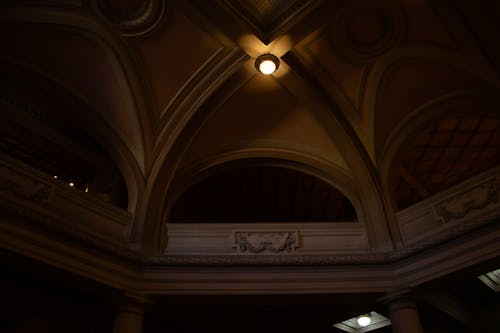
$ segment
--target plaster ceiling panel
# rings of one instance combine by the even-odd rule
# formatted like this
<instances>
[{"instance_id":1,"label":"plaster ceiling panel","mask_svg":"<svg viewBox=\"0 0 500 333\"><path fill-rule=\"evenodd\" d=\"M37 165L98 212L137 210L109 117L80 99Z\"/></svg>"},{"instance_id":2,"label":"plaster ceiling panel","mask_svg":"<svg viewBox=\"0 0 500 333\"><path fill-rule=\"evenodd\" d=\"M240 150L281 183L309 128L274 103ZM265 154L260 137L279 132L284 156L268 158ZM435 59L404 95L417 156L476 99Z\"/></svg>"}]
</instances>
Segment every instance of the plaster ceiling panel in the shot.
<instances>
[{"instance_id":1,"label":"plaster ceiling panel","mask_svg":"<svg viewBox=\"0 0 500 333\"><path fill-rule=\"evenodd\" d=\"M240 0L234 1L224 0L225 4L240 16L245 19L248 23L259 31L265 33L277 28L281 24L308 6L313 1L309 0Z\"/></svg>"},{"instance_id":2,"label":"plaster ceiling panel","mask_svg":"<svg viewBox=\"0 0 500 333\"><path fill-rule=\"evenodd\" d=\"M54 78L74 93L88 102L93 112L97 112L117 133L127 145L138 161L139 165L143 166L144 158L144 152L140 125L132 99L127 80L122 69L111 51L104 46L86 37L75 33L44 29L32 26L28 27L19 25L15 27L15 32L8 27L2 28L0 34L4 43L10 47L3 49L3 55L31 67L37 68L50 77Z\"/></svg>"},{"instance_id":3,"label":"plaster ceiling panel","mask_svg":"<svg viewBox=\"0 0 500 333\"><path fill-rule=\"evenodd\" d=\"M355 110L358 110L360 106L360 90L366 66L365 64L358 64L350 62L338 55L332 47L329 36L325 34L321 35L306 47L313 61L327 76L331 84L324 86L334 97L335 93L332 89L338 88Z\"/></svg>"},{"instance_id":4,"label":"plaster ceiling panel","mask_svg":"<svg viewBox=\"0 0 500 333\"><path fill-rule=\"evenodd\" d=\"M188 84L195 74L205 66L224 46L206 31L203 30L178 11L171 11L165 21L154 33L139 39L131 40L135 45L144 69L144 74L150 86L152 96L156 105L158 118L163 116L168 109L169 105L186 84Z\"/></svg>"},{"instance_id":5,"label":"plaster ceiling panel","mask_svg":"<svg viewBox=\"0 0 500 333\"><path fill-rule=\"evenodd\" d=\"M346 163L325 128L311 112L303 107L272 77L268 76L256 75L249 82L233 95L216 111L214 116L206 123L197 136L186 154L186 161L194 160L216 150L246 147L250 148L267 146L289 149L302 152L328 160L342 168L348 170ZM224 131L219 130L224 127Z\"/></svg>"},{"instance_id":6,"label":"plaster ceiling panel","mask_svg":"<svg viewBox=\"0 0 500 333\"><path fill-rule=\"evenodd\" d=\"M397 2L391 0L375 1L351 1L344 4L340 2L328 10L332 12L325 24L298 44L295 49L314 74L352 122L360 122L362 115L361 108L365 82L372 64L385 54L398 46L404 35L405 17Z\"/></svg>"},{"instance_id":7,"label":"plaster ceiling panel","mask_svg":"<svg viewBox=\"0 0 500 333\"><path fill-rule=\"evenodd\" d=\"M407 17L407 23L406 27L407 31L408 39L414 42L423 42L429 44L439 44L446 47L450 47L456 46L455 43L448 32L444 24L431 4L429 0L413 0L409 1L401 1L401 5Z\"/></svg>"},{"instance_id":8,"label":"plaster ceiling panel","mask_svg":"<svg viewBox=\"0 0 500 333\"><path fill-rule=\"evenodd\" d=\"M380 1L352 1L329 8L331 14L323 26L296 45L294 50L311 71L324 88L340 107L358 130L361 136L372 124L364 123L364 120L370 121L370 116L365 115L363 108L370 104L365 101L365 86L373 68L381 61L398 53L400 49L410 46L429 47L444 47L449 49L455 45L441 19L430 4L424 0L401 1L384 0Z\"/></svg>"},{"instance_id":9,"label":"plaster ceiling panel","mask_svg":"<svg viewBox=\"0 0 500 333\"><path fill-rule=\"evenodd\" d=\"M416 60L407 60L392 67L384 76L378 88L378 94L376 104L375 118L377 151L380 151L391 133L401 120L420 106L444 95L459 91L479 89L490 89L489 85L468 73L441 63Z\"/></svg>"}]
</instances>

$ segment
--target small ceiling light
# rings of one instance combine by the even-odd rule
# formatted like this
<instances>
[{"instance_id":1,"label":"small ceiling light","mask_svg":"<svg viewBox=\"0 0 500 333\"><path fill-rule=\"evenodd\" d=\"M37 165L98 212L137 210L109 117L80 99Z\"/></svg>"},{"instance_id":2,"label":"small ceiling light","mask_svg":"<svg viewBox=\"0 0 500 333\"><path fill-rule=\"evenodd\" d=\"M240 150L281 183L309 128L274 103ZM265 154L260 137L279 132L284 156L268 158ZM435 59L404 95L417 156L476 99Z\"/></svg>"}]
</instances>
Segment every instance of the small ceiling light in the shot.
<instances>
[{"instance_id":1,"label":"small ceiling light","mask_svg":"<svg viewBox=\"0 0 500 333\"><path fill-rule=\"evenodd\" d=\"M271 54L265 54L258 57L255 62L255 67L263 74L268 75L273 73L278 69L279 65L279 59L275 56Z\"/></svg>"},{"instance_id":2,"label":"small ceiling light","mask_svg":"<svg viewBox=\"0 0 500 333\"><path fill-rule=\"evenodd\" d=\"M74 187L74 183L72 182L70 182L69 185L70 187Z\"/></svg>"},{"instance_id":3,"label":"small ceiling light","mask_svg":"<svg viewBox=\"0 0 500 333\"><path fill-rule=\"evenodd\" d=\"M58 176L56 175L53 176L54 179L58 179Z\"/></svg>"},{"instance_id":4,"label":"small ceiling light","mask_svg":"<svg viewBox=\"0 0 500 333\"><path fill-rule=\"evenodd\" d=\"M345 332L354 333L364 333L376 330L380 329L379 328L391 325L391 321L387 318L380 314L372 310L371 312L356 316L335 324L333 326Z\"/></svg>"},{"instance_id":5,"label":"small ceiling light","mask_svg":"<svg viewBox=\"0 0 500 333\"><path fill-rule=\"evenodd\" d=\"M366 327L366 326L370 325L371 321L370 315L369 314L365 314L358 317L357 321L358 325L362 327Z\"/></svg>"}]
</instances>

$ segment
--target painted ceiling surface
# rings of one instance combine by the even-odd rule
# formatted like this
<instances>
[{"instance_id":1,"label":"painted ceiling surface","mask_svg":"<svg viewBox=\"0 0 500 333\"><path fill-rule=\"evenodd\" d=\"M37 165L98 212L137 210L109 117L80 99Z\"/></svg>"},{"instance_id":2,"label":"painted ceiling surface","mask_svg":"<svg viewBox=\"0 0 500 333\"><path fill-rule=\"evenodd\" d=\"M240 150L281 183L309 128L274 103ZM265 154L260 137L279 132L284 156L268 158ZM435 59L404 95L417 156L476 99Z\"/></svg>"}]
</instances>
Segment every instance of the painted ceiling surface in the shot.
<instances>
[{"instance_id":1,"label":"painted ceiling surface","mask_svg":"<svg viewBox=\"0 0 500 333\"><path fill-rule=\"evenodd\" d=\"M488 6L479 6L466 1L310 1L245 1L76 0L30 1L5 1L0 12L2 47L2 92L9 105L39 106L36 112L47 119L57 133L69 133L80 146L79 151L88 150L72 167L84 180L90 168L120 169L129 190L128 209L159 223L165 219L164 207L173 205L168 198L178 198L203 171L231 161L278 158L292 165L306 166L300 170L323 180L341 192L358 207L377 202L376 213L385 219L403 209L500 164L499 50L492 31L498 31L498 4L487 0ZM27 144L15 140L25 129L21 120L10 119L18 127L6 126L3 147L17 147L13 154L19 157L37 149L36 141L43 134L31 133ZM276 73L265 77L254 68L255 58L269 52L281 60ZM45 146L60 155L72 153L70 148L63 149L56 138ZM255 177L254 182L266 187L266 177ZM319 196L311 191L304 194L306 202ZM288 188L293 191L294 176L288 177ZM41 168L49 168L49 160ZM215 187L204 192L218 191Z\"/></svg>"}]
</instances>

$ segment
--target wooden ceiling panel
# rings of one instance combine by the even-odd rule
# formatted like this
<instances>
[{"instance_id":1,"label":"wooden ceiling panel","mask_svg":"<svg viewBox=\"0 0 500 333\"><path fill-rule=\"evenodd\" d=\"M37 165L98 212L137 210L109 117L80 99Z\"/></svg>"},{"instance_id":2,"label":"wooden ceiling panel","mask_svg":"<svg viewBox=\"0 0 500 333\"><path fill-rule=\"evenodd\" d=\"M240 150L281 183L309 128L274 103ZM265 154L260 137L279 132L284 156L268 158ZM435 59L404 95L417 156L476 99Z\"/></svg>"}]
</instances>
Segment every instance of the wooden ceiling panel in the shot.
<instances>
[{"instance_id":1,"label":"wooden ceiling panel","mask_svg":"<svg viewBox=\"0 0 500 333\"><path fill-rule=\"evenodd\" d=\"M169 223L238 223L261 222L352 222L357 220L355 211L349 200L339 191L330 185L316 178L300 172L283 168L263 166L251 166L228 170L222 173L210 176L194 185L183 193L172 208Z\"/></svg>"}]
</instances>

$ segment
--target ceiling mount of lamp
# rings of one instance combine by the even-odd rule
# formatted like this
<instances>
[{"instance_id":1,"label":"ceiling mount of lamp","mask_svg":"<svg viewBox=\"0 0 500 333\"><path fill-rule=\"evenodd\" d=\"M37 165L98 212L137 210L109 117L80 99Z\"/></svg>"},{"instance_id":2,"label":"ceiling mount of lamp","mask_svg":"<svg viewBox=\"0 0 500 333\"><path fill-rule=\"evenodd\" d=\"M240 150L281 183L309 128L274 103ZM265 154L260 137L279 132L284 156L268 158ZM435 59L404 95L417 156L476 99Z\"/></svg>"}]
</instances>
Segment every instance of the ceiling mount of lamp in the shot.
<instances>
[{"instance_id":1,"label":"ceiling mount of lamp","mask_svg":"<svg viewBox=\"0 0 500 333\"><path fill-rule=\"evenodd\" d=\"M256 69L263 74L268 75L272 74L273 73L278 69L279 65L279 58L271 54L263 54L256 59L255 64Z\"/></svg>"}]
</instances>

